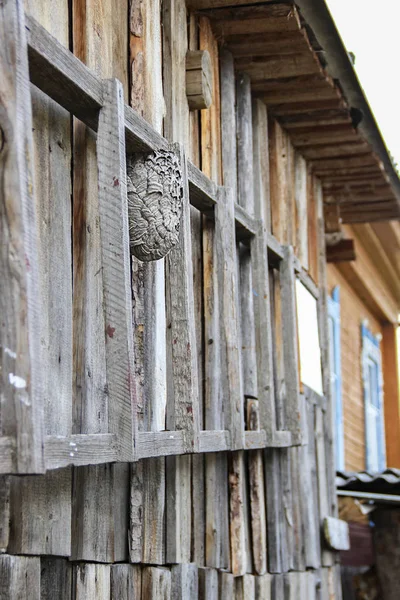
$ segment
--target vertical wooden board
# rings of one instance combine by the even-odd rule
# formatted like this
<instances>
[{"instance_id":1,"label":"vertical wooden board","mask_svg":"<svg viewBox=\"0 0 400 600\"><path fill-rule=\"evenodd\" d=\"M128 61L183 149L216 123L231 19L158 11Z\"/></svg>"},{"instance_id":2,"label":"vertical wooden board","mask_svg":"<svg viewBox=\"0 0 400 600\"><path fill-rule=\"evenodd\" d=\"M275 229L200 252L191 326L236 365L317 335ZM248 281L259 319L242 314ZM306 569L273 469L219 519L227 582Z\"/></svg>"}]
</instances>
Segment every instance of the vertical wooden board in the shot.
<instances>
[{"instance_id":1,"label":"vertical wooden board","mask_svg":"<svg viewBox=\"0 0 400 600\"><path fill-rule=\"evenodd\" d=\"M317 474L318 496L319 506L320 526L321 526L324 518L330 514L329 499L329 493L327 481L326 458L325 447L324 416L322 410L319 406L315 406L315 440L316 458ZM322 566L330 566L334 563L333 553L323 546L322 549Z\"/></svg>"},{"instance_id":2,"label":"vertical wooden board","mask_svg":"<svg viewBox=\"0 0 400 600\"><path fill-rule=\"evenodd\" d=\"M309 533L304 529L303 516L301 508L303 489L300 481L303 476L306 477L305 471L306 465L301 461L302 453L302 446L289 449L291 473L292 499L293 536L293 569L297 571L304 571L306 567L305 562L305 545L304 536ZM309 501L307 495L304 500Z\"/></svg>"},{"instance_id":3,"label":"vertical wooden board","mask_svg":"<svg viewBox=\"0 0 400 600\"><path fill-rule=\"evenodd\" d=\"M268 137L269 139L267 107L262 101L254 98L252 106L253 149L253 175L254 195L255 215L263 221L263 227L267 232L271 232L270 178L269 153Z\"/></svg>"},{"instance_id":4,"label":"vertical wooden board","mask_svg":"<svg viewBox=\"0 0 400 600\"><path fill-rule=\"evenodd\" d=\"M72 565L68 560L59 558L41 558L40 565L41 570L40 577L40 596L41 600L51 600L55 598L58 600L71 600L72 588Z\"/></svg>"},{"instance_id":5,"label":"vertical wooden board","mask_svg":"<svg viewBox=\"0 0 400 600\"><path fill-rule=\"evenodd\" d=\"M287 224L288 214L287 209L288 189L287 168L287 153L286 134L276 120L271 120L269 130L270 183L271 216L272 232L279 242L284 244L288 243L287 234Z\"/></svg>"},{"instance_id":6,"label":"vertical wooden board","mask_svg":"<svg viewBox=\"0 0 400 600\"><path fill-rule=\"evenodd\" d=\"M302 443L302 428L300 404L299 373L296 300L295 293L295 278L293 256L293 248L289 246L284 249L284 258L280 265L280 285L282 312L282 324L283 346L286 398L284 409L285 411L285 423L287 428L292 434L292 442L295 446Z\"/></svg>"},{"instance_id":7,"label":"vertical wooden board","mask_svg":"<svg viewBox=\"0 0 400 600\"><path fill-rule=\"evenodd\" d=\"M256 345L255 319L253 299L254 295L252 264L252 259L251 254L248 248L242 244L239 244L239 288L240 310L240 319L241 357L243 388L244 398L258 398L257 366ZM239 176L239 184L241 180L241 176Z\"/></svg>"},{"instance_id":8,"label":"vertical wooden board","mask_svg":"<svg viewBox=\"0 0 400 600\"><path fill-rule=\"evenodd\" d=\"M198 568L196 564L192 563L187 563L171 567L171 599L176 600L198 600Z\"/></svg>"},{"instance_id":9,"label":"vertical wooden board","mask_svg":"<svg viewBox=\"0 0 400 600\"><path fill-rule=\"evenodd\" d=\"M190 111L189 118L189 138L190 142L189 157L193 164L200 168L200 112L196 110L194 111ZM188 42L189 50L199 50L199 30L198 15L193 12L188 14L189 22L189 29Z\"/></svg>"},{"instance_id":10,"label":"vertical wooden board","mask_svg":"<svg viewBox=\"0 0 400 600\"><path fill-rule=\"evenodd\" d=\"M21 600L27 598L34 600L41 600L40 587L40 559L37 557L13 556L7 555L0 555L0 598L3 600Z\"/></svg>"},{"instance_id":11,"label":"vertical wooden board","mask_svg":"<svg viewBox=\"0 0 400 600\"><path fill-rule=\"evenodd\" d=\"M305 558L306 567L311 568L318 569L321 565L320 528L316 465L315 444L314 423L314 405L310 402L306 400L306 411L308 434L308 444L305 446L301 446L299 450L302 458L302 465L304 466L303 475L301 478L302 488L302 492L300 496L300 503L304 526Z\"/></svg>"},{"instance_id":12,"label":"vertical wooden board","mask_svg":"<svg viewBox=\"0 0 400 600\"><path fill-rule=\"evenodd\" d=\"M275 600L281 599L283 600L285 599L284 592L284 577L286 577L282 574L276 574L273 576L272 587L272 598Z\"/></svg>"},{"instance_id":13,"label":"vertical wooden board","mask_svg":"<svg viewBox=\"0 0 400 600\"><path fill-rule=\"evenodd\" d=\"M235 588L235 579L232 573L221 571L223 572L219 572L219 600L230 600L234 598Z\"/></svg>"},{"instance_id":14,"label":"vertical wooden board","mask_svg":"<svg viewBox=\"0 0 400 600\"><path fill-rule=\"evenodd\" d=\"M273 575L267 573L260 576L255 577L255 600L272 600L272 587Z\"/></svg>"},{"instance_id":15,"label":"vertical wooden board","mask_svg":"<svg viewBox=\"0 0 400 600\"><path fill-rule=\"evenodd\" d=\"M191 482L192 512L191 518L192 528L191 561L200 566L205 565L205 547L206 525L206 512L205 489L206 485L205 478L205 458L203 454L194 454L191 458Z\"/></svg>"},{"instance_id":16,"label":"vertical wooden board","mask_svg":"<svg viewBox=\"0 0 400 600\"><path fill-rule=\"evenodd\" d=\"M236 255L233 198L231 191L220 188L219 199L215 212L215 216L217 243L217 269L220 274L219 281L219 300L221 359L221 381L224 411L226 415L225 428L231 432L231 445L233 449L243 448L244 442L244 422L243 393L241 377L238 326Z\"/></svg>"},{"instance_id":17,"label":"vertical wooden board","mask_svg":"<svg viewBox=\"0 0 400 600\"><path fill-rule=\"evenodd\" d=\"M213 92L213 101L210 108L201 111L201 165L202 171L216 183L221 183L222 176L221 165L221 125L220 123L221 113L219 70L219 56L218 43L212 31L210 20L206 17L201 16L199 19L199 50L208 50L211 58L213 76L212 80Z\"/></svg>"},{"instance_id":18,"label":"vertical wooden board","mask_svg":"<svg viewBox=\"0 0 400 600\"><path fill-rule=\"evenodd\" d=\"M185 159L181 151L181 160L184 182L183 206L180 241L178 246L171 250L166 259L168 285L166 290L167 302L167 354L168 372L167 425L169 430L183 430L184 450L191 453L197 446L199 422L198 384L193 290L192 255L190 228L189 194L187 183L187 175ZM190 457L167 457L167 562L188 562L190 558L191 514L191 481L190 477L191 463Z\"/></svg>"},{"instance_id":19,"label":"vertical wooden board","mask_svg":"<svg viewBox=\"0 0 400 600\"><path fill-rule=\"evenodd\" d=\"M206 565L210 567L228 569L230 568L230 548L229 515L228 458L226 453L210 453L205 455L206 472L205 491L206 530L205 547L205 553Z\"/></svg>"},{"instance_id":20,"label":"vertical wooden board","mask_svg":"<svg viewBox=\"0 0 400 600\"><path fill-rule=\"evenodd\" d=\"M11 477L10 500L10 535L8 551L17 554L48 555L69 556L71 551L71 467L47 472L42 478L28 476L21 478Z\"/></svg>"},{"instance_id":21,"label":"vertical wooden board","mask_svg":"<svg viewBox=\"0 0 400 600\"><path fill-rule=\"evenodd\" d=\"M218 592L218 570L209 568L198 568L199 586L199 590L198 600L218 600L219 597Z\"/></svg>"},{"instance_id":22,"label":"vertical wooden board","mask_svg":"<svg viewBox=\"0 0 400 600\"><path fill-rule=\"evenodd\" d=\"M274 390L275 392L276 424L278 429L283 429L286 425L285 421L284 398L286 393L285 382L283 344L282 319L283 321L280 282L280 274L278 270L274 268L269 271L269 285L271 292L271 300L270 307L271 313L272 349Z\"/></svg>"},{"instance_id":23,"label":"vertical wooden board","mask_svg":"<svg viewBox=\"0 0 400 600\"><path fill-rule=\"evenodd\" d=\"M41 336L42 350L42 368L46 378L43 394L45 429L45 434L71 435L72 361L72 292L71 257L71 115L35 87L31 85L33 121L33 135L37 213L40 217L40 304L42 308ZM33 17L62 44L68 48L69 39L68 0L58 0L50 5L44 1L24 0L25 11Z\"/></svg>"},{"instance_id":24,"label":"vertical wooden board","mask_svg":"<svg viewBox=\"0 0 400 600\"><path fill-rule=\"evenodd\" d=\"M110 566L108 565L81 563L74 566L73 591L73 596L74 600L110 600Z\"/></svg>"},{"instance_id":25,"label":"vertical wooden board","mask_svg":"<svg viewBox=\"0 0 400 600\"><path fill-rule=\"evenodd\" d=\"M250 78L247 74L239 73L236 78L237 132L237 160L238 182L238 203L246 209L249 214L254 215L253 163L253 142L252 119L251 85Z\"/></svg>"},{"instance_id":26,"label":"vertical wooden board","mask_svg":"<svg viewBox=\"0 0 400 600\"><path fill-rule=\"evenodd\" d=\"M134 372L130 251L126 181L125 130L123 89L121 83L115 80L106 80L103 85L104 105L100 112L97 136L97 153L100 236L101 243L105 324L106 370L108 401L108 432L118 435L119 460L132 460L136 421L133 376Z\"/></svg>"},{"instance_id":27,"label":"vertical wooden board","mask_svg":"<svg viewBox=\"0 0 400 600\"><path fill-rule=\"evenodd\" d=\"M231 566L232 573L236 576L243 575L247 572L246 531L246 518L247 516L245 508L246 499L244 454L243 451L230 453L229 462L230 520Z\"/></svg>"},{"instance_id":28,"label":"vertical wooden board","mask_svg":"<svg viewBox=\"0 0 400 600\"><path fill-rule=\"evenodd\" d=\"M232 55L227 49L222 48L220 54L220 74L221 96L221 127L224 133L222 137L222 162L223 184L226 188L231 188L234 200L236 201L237 195L237 155L236 114L235 110L236 104L236 88L235 81L234 60Z\"/></svg>"},{"instance_id":29,"label":"vertical wooden board","mask_svg":"<svg viewBox=\"0 0 400 600\"><path fill-rule=\"evenodd\" d=\"M254 569L256 573L260 575L266 572L267 568L267 529L264 478L264 469L261 449L248 452L248 466L249 488L250 504L252 549ZM259 414L258 401L254 400L248 400L247 405L247 429L251 431L254 430L259 430Z\"/></svg>"},{"instance_id":30,"label":"vertical wooden board","mask_svg":"<svg viewBox=\"0 0 400 600\"><path fill-rule=\"evenodd\" d=\"M10 477L5 476L1 476L0 479L0 554L6 552L9 543L10 523Z\"/></svg>"},{"instance_id":31,"label":"vertical wooden board","mask_svg":"<svg viewBox=\"0 0 400 600\"><path fill-rule=\"evenodd\" d=\"M110 600L141 600L141 568L138 566L134 566L126 564L111 565L111 579L110 583L111 587L111 591Z\"/></svg>"},{"instance_id":32,"label":"vertical wooden board","mask_svg":"<svg viewBox=\"0 0 400 600\"><path fill-rule=\"evenodd\" d=\"M190 456L176 456L171 457L166 457L166 532L165 536L166 544L166 561L169 563L186 563L190 561L191 547L191 462Z\"/></svg>"},{"instance_id":33,"label":"vertical wooden board","mask_svg":"<svg viewBox=\"0 0 400 600\"><path fill-rule=\"evenodd\" d=\"M283 526L283 521L284 517L281 499L280 464L279 458L280 450L271 448L264 451L265 481L265 489L267 509L268 554L268 570L272 573L282 573L282 550L281 529Z\"/></svg>"},{"instance_id":34,"label":"vertical wooden board","mask_svg":"<svg viewBox=\"0 0 400 600\"><path fill-rule=\"evenodd\" d=\"M143 600L148 598L154 600L171 600L171 573L170 569L150 567L144 567L142 571L142 598Z\"/></svg>"},{"instance_id":35,"label":"vertical wooden board","mask_svg":"<svg viewBox=\"0 0 400 600\"><path fill-rule=\"evenodd\" d=\"M387 464L400 468L400 445L395 442L400 436L400 406L398 401L400 385L400 370L397 366L400 359L400 348L396 342L397 328L395 325L388 323L383 326L382 331L382 358L384 393L384 404L385 436L386 444Z\"/></svg>"},{"instance_id":36,"label":"vertical wooden board","mask_svg":"<svg viewBox=\"0 0 400 600\"><path fill-rule=\"evenodd\" d=\"M144 525L144 516L143 512L144 502L144 474L143 469L145 460L140 460L130 465L130 490L129 513L129 554L130 562L139 564L142 560Z\"/></svg>"},{"instance_id":37,"label":"vertical wooden board","mask_svg":"<svg viewBox=\"0 0 400 600\"><path fill-rule=\"evenodd\" d=\"M168 140L183 144L187 153L190 147L189 126L189 108L186 93L186 56L188 49L187 14L185 0L172 0L162 5L163 58L163 71L164 97L166 109L164 121L164 135Z\"/></svg>"},{"instance_id":38,"label":"vertical wooden board","mask_svg":"<svg viewBox=\"0 0 400 600\"><path fill-rule=\"evenodd\" d=\"M292 497L290 465L290 448L282 448L279 452L280 478L281 489L280 490L280 501L282 505L282 520L280 524L281 548L282 571L286 572L293 569L293 520Z\"/></svg>"},{"instance_id":39,"label":"vertical wooden board","mask_svg":"<svg viewBox=\"0 0 400 600\"><path fill-rule=\"evenodd\" d=\"M308 269L310 275L317 284L318 282L318 237L317 214L316 185L316 180L309 170L307 179L308 215Z\"/></svg>"},{"instance_id":40,"label":"vertical wooden board","mask_svg":"<svg viewBox=\"0 0 400 600\"><path fill-rule=\"evenodd\" d=\"M41 319L39 297L40 266L38 216L36 212L32 133L32 118L23 6L21 1L9 1L2 3L0 14L0 60L2 75L2 115L0 119L0 128L2 132L2 159L0 165L1 196L0 209L0 234L1 238L0 269L2 283L0 299L0 311L3 316L0 330L1 362L3 401L1 405L1 435L9 437L15 444L15 452L6 463L5 469L21 473L43 472L43 421L42 402L44 383L41 365Z\"/></svg>"},{"instance_id":41,"label":"vertical wooden board","mask_svg":"<svg viewBox=\"0 0 400 600\"><path fill-rule=\"evenodd\" d=\"M296 240L295 245L297 258L300 260L302 266L308 271L308 216L307 165L305 159L296 151L294 164L295 174L295 195L296 217Z\"/></svg>"},{"instance_id":42,"label":"vertical wooden board","mask_svg":"<svg viewBox=\"0 0 400 600\"><path fill-rule=\"evenodd\" d=\"M113 465L101 465L78 467L74 468L74 476L72 506L72 540L71 559L104 562L124 561L127 557L128 551L128 507L129 485L129 466L124 463Z\"/></svg>"},{"instance_id":43,"label":"vertical wooden board","mask_svg":"<svg viewBox=\"0 0 400 600\"><path fill-rule=\"evenodd\" d=\"M245 576L235 578L235 600L255 600L255 577L252 575L243 575Z\"/></svg>"},{"instance_id":44,"label":"vertical wooden board","mask_svg":"<svg viewBox=\"0 0 400 600\"><path fill-rule=\"evenodd\" d=\"M140 513L143 520L143 536L142 559L137 561L147 564L164 564L165 560L165 513L166 507L165 458L160 458L143 460L143 504Z\"/></svg>"}]
</instances>

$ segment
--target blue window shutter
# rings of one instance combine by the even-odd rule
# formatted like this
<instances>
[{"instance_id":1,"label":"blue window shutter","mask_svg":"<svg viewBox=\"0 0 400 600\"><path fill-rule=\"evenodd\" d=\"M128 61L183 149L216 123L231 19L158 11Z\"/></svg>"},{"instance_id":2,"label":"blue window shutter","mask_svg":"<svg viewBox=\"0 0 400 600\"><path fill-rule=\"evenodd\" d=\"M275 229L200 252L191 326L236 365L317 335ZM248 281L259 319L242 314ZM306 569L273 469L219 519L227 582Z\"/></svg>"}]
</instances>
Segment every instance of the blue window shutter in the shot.
<instances>
[{"instance_id":1,"label":"blue window shutter","mask_svg":"<svg viewBox=\"0 0 400 600\"><path fill-rule=\"evenodd\" d=\"M383 382L381 360L380 343L379 338L373 335L366 324L362 323L361 327L362 343L362 373L364 396L365 422L366 462L366 469L372 471L381 471L385 469L386 463L384 422Z\"/></svg>"},{"instance_id":2,"label":"blue window shutter","mask_svg":"<svg viewBox=\"0 0 400 600\"><path fill-rule=\"evenodd\" d=\"M331 322L330 330L332 339L330 340L331 354L330 359L331 363L330 368L331 375L332 395L334 404L335 432L335 443L336 465L336 470L344 470L345 463L344 458L344 434L343 415L342 392L341 357L340 318L340 289L337 285L333 291L331 297L328 297L328 316Z\"/></svg>"}]
</instances>

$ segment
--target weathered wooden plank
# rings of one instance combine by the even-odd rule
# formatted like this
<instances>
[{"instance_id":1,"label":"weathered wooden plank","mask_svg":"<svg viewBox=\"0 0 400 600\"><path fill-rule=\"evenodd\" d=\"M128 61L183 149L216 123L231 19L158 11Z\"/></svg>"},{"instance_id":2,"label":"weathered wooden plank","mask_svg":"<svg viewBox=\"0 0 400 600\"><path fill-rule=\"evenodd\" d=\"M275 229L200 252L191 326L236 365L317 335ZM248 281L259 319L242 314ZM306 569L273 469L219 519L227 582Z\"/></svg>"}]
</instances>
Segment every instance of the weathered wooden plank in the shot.
<instances>
[{"instance_id":1,"label":"weathered wooden plank","mask_svg":"<svg viewBox=\"0 0 400 600\"><path fill-rule=\"evenodd\" d=\"M198 569L199 586L198 591L199 592L198 599L201 600L218 600L219 596L218 591L218 570L209 568L204 568L202 567Z\"/></svg>"},{"instance_id":2,"label":"weathered wooden plank","mask_svg":"<svg viewBox=\"0 0 400 600\"><path fill-rule=\"evenodd\" d=\"M267 106L259 100L254 99L252 106L253 151L253 177L255 214L257 218L262 219L266 231L271 233L271 209L270 202L269 169L268 124Z\"/></svg>"},{"instance_id":3,"label":"weathered wooden plank","mask_svg":"<svg viewBox=\"0 0 400 600\"><path fill-rule=\"evenodd\" d=\"M292 563L294 571L305 571L306 567L305 562L305 542L304 537L310 534L304 527L301 495L302 497L303 489L301 479L303 477L305 466L302 461L302 449L300 446L289 449L290 458L292 507L292 519L293 523L292 532ZM306 502L309 500L306 496Z\"/></svg>"},{"instance_id":4,"label":"weathered wooden plank","mask_svg":"<svg viewBox=\"0 0 400 600\"><path fill-rule=\"evenodd\" d=\"M308 444L299 448L303 469L300 481L301 488L299 501L304 529L305 565L309 568L318 569L321 564L320 538L319 529L320 528L317 491L314 428L314 405L306 399L306 413L308 436Z\"/></svg>"},{"instance_id":5,"label":"weathered wooden plank","mask_svg":"<svg viewBox=\"0 0 400 600\"><path fill-rule=\"evenodd\" d=\"M45 441L45 462L47 470L62 468L71 465L81 466L84 465L109 463L117 461L119 455L118 448L117 436L113 434L79 434L68 436L46 436Z\"/></svg>"},{"instance_id":6,"label":"weathered wooden plank","mask_svg":"<svg viewBox=\"0 0 400 600\"><path fill-rule=\"evenodd\" d=\"M214 92L213 102L209 109L201 111L201 137L202 171L207 175L217 184L221 183L222 178L221 165L221 111L219 73L219 53L218 42L214 32L211 26L210 20L206 17L201 16L199 19L199 50L208 50L212 64L212 84Z\"/></svg>"},{"instance_id":7,"label":"weathered wooden plank","mask_svg":"<svg viewBox=\"0 0 400 600\"><path fill-rule=\"evenodd\" d=\"M265 479L265 490L267 510L267 525L268 547L268 569L270 573L282 573L282 554L281 529L284 517L281 499L281 492L279 454L281 452L273 448L267 448L264 453Z\"/></svg>"},{"instance_id":8,"label":"weathered wooden plank","mask_svg":"<svg viewBox=\"0 0 400 600\"><path fill-rule=\"evenodd\" d=\"M108 600L110 597L110 565L91 564L87 563L82 563L74 566L73 591L73 598L76 600Z\"/></svg>"},{"instance_id":9,"label":"weathered wooden plank","mask_svg":"<svg viewBox=\"0 0 400 600\"><path fill-rule=\"evenodd\" d=\"M228 431L222 430L211 430L207 431L201 431L199 437L199 453L208 452L216 452L220 451L229 450L230 446L230 436Z\"/></svg>"},{"instance_id":10,"label":"weathered wooden plank","mask_svg":"<svg viewBox=\"0 0 400 600\"><path fill-rule=\"evenodd\" d=\"M252 575L245 575L235 579L235 600L255 600L255 577Z\"/></svg>"},{"instance_id":11,"label":"weathered wooden plank","mask_svg":"<svg viewBox=\"0 0 400 600\"><path fill-rule=\"evenodd\" d=\"M235 588L235 579L232 573L221 571L219 574L219 596L220 600L230 600L234 598Z\"/></svg>"},{"instance_id":12,"label":"weathered wooden plank","mask_svg":"<svg viewBox=\"0 0 400 600\"><path fill-rule=\"evenodd\" d=\"M264 478L264 469L262 457L262 452L260 450L250 452L248 456L248 465L250 500L251 530L252 548L254 569L257 574L261 575L265 573L267 569L267 529ZM260 428L259 415L259 402L256 400L247 400L247 429L256 431Z\"/></svg>"},{"instance_id":13,"label":"weathered wooden plank","mask_svg":"<svg viewBox=\"0 0 400 600\"><path fill-rule=\"evenodd\" d=\"M105 324L106 370L108 398L108 428L110 433L118 433L120 460L133 460L133 438L135 434L135 408L133 382L134 367L131 287L130 282L130 257L126 178L123 89L121 83L116 80L109 80L104 83L104 105L100 112L97 139L97 153L99 200L100 238L101 242Z\"/></svg>"},{"instance_id":14,"label":"weathered wooden plank","mask_svg":"<svg viewBox=\"0 0 400 600\"><path fill-rule=\"evenodd\" d=\"M297 336L297 318L295 292L295 278L293 260L293 250L291 246L284 249L284 259L281 264L280 269L280 283L282 310L283 318L282 325L286 396L285 407L285 420L287 429L292 433L292 442L295 446L302 443L302 430L299 382Z\"/></svg>"},{"instance_id":15,"label":"weathered wooden plank","mask_svg":"<svg viewBox=\"0 0 400 600\"><path fill-rule=\"evenodd\" d=\"M217 186L203 173L194 165L189 160L187 164L188 171L190 203L204 213L211 212L217 200Z\"/></svg>"},{"instance_id":16,"label":"weathered wooden plank","mask_svg":"<svg viewBox=\"0 0 400 600\"><path fill-rule=\"evenodd\" d=\"M71 551L71 469L67 468L46 473L42 478L27 476L23 478L12 477L10 483L10 535L8 551L14 554L48 555L69 556Z\"/></svg>"},{"instance_id":17,"label":"weathered wooden plank","mask_svg":"<svg viewBox=\"0 0 400 600\"><path fill-rule=\"evenodd\" d=\"M273 576L268 573L255 577L255 600L272 600L272 586Z\"/></svg>"},{"instance_id":18,"label":"weathered wooden plank","mask_svg":"<svg viewBox=\"0 0 400 600\"><path fill-rule=\"evenodd\" d=\"M116 565L112 565L110 575L111 578L110 583L110 600L141 600L141 567L127 564L118 564Z\"/></svg>"},{"instance_id":19,"label":"weathered wooden plank","mask_svg":"<svg viewBox=\"0 0 400 600\"><path fill-rule=\"evenodd\" d=\"M60 600L71 600L72 588L72 565L68 560L60 558L53 558L43 557L40 561L40 596L41 600L51 600L55 597Z\"/></svg>"},{"instance_id":20,"label":"weathered wooden plank","mask_svg":"<svg viewBox=\"0 0 400 600\"><path fill-rule=\"evenodd\" d=\"M287 200L288 196L287 165L287 136L277 121L271 119L269 130L270 181L271 219L272 233L280 243L287 243Z\"/></svg>"},{"instance_id":21,"label":"weathered wooden plank","mask_svg":"<svg viewBox=\"0 0 400 600\"><path fill-rule=\"evenodd\" d=\"M207 454L205 458L206 464L205 499L206 523L205 556L207 566L210 567L228 569L230 565L229 517L228 478L228 460L225 452Z\"/></svg>"},{"instance_id":22,"label":"weathered wooden plank","mask_svg":"<svg viewBox=\"0 0 400 600\"><path fill-rule=\"evenodd\" d=\"M279 451L280 485L280 501L282 506L281 511L282 519L280 523L281 551L282 572L286 572L293 569L293 503L291 477L290 448L286 448Z\"/></svg>"},{"instance_id":23,"label":"weathered wooden plank","mask_svg":"<svg viewBox=\"0 0 400 600\"><path fill-rule=\"evenodd\" d=\"M258 226L258 222L250 215L246 209L239 205L235 203L235 217L236 235L236 239L239 240L247 241L253 237L257 232ZM251 185L248 187L252 187Z\"/></svg>"},{"instance_id":24,"label":"weathered wooden plank","mask_svg":"<svg viewBox=\"0 0 400 600\"><path fill-rule=\"evenodd\" d=\"M205 483L205 461L204 454L193 454L191 458L191 486L192 508L191 557L191 561L199 565L205 565L206 525L205 494L206 481Z\"/></svg>"},{"instance_id":25,"label":"weathered wooden plank","mask_svg":"<svg viewBox=\"0 0 400 600\"><path fill-rule=\"evenodd\" d=\"M71 144L70 136L71 118L69 114L35 87L31 86L32 101L34 157L36 192L35 196L37 212L39 216L40 248L39 252L41 321L42 367L45 377L43 393L45 434L70 435L72 420L72 292L71 259ZM57 0L50 9L47 2L25 0L25 9L53 34L64 47L69 47L68 3L63 0Z\"/></svg>"},{"instance_id":26,"label":"weathered wooden plank","mask_svg":"<svg viewBox=\"0 0 400 600\"><path fill-rule=\"evenodd\" d=\"M125 463L119 463L111 466L106 464L74 468L72 507L72 522L71 533L72 541L71 556L72 560L93 560L106 563L126 560L128 553L128 514L129 492L129 466Z\"/></svg>"},{"instance_id":27,"label":"weathered wooden plank","mask_svg":"<svg viewBox=\"0 0 400 600\"><path fill-rule=\"evenodd\" d=\"M13 556L7 555L0 555L0 597L5 600L21 600L28 597L34 600L41 600L40 587L40 559L37 557Z\"/></svg>"},{"instance_id":28,"label":"weathered wooden plank","mask_svg":"<svg viewBox=\"0 0 400 600\"><path fill-rule=\"evenodd\" d=\"M307 167L306 162L302 156L296 152L295 155L295 193L296 215L296 242L295 253L304 269L308 269L308 219L307 184Z\"/></svg>"},{"instance_id":29,"label":"weathered wooden plank","mask_svg":"<svg viewBox=\"0 0 400 600\"><path fill-rule=\"evenodd\" d=\"M246 524L247 512L245 508L246 504L246 480L244 458L244 453L241 451L231 453L229 460L229 483L230 523L231 560L232 562L231 569L234 576L243 575L247 572L247 567Z\"/></svg>"},{"instance_id":30,"label":"weathered wooden plank","mask_svg":"<svg viewBox=\"0 0 400 600\"><path fill-rule=\"evenodd\" d=\"M322 529L323 521L330 514L329 497L329 492L327 479L325 445L324 426L323 422L324 416L321 408L317 406L315 408L315 443L316 455L318 499L319 505L320 526ZM333 563L333 555L324 548L322 550L322 566L331 566Z\"/></svg>"},{"instance_id":31,"label":"weathered wooden plank","mask_svg":"<svg viewBox=\"0 0 400 600\"><path fill-rule=\"evenodd\" d=\"M171 596L171 571L165 568L145 567L142 570L142 599L147 598L157 600L170 600Z\"/></svg>"},{"instance_id":32,"label":"weathered wooden plank","mask_svg":"<svg viewBox=\"0 0 400 600\"><path fill-rule=\"evenodd\" d=\"M198 568L196 564L192 563L188 563L171 567L171 598L178 600L189 600L198 598Z\"/></svg>"},{"instance_id":33,"label":"weathered wooden plank","mask_svg":"<svg viewBox=\"0 0 400 600\"><path fill-rule=\"evenodd\" d=\"M250 216L254 214L253 171L253 153L252 118L251 85L249 76L243 73L239 73L236 78L236 104L237 136L237 160L238 182L238 204L246 209Z\"/></svg>"},{"instance_id":34,"label":"weathered wooden plank","mask_svg":"<svg viewBox=\"0 0 400 600\"><path fill-rule=\"evenodd\" d=\"M276 574L273 576L272 589L272 598L276 599L280 598L284 599L285 598L284 593L284 575L282 574Z\"/></svg>"},{"instance_id":35,"label":"weathered wooden plank","mask_svg":"<svg viewBox=\"0 0 400 600\"><path fill-rule=\"evenodd\" d=\"M12 470L20 473L43 472L44 468L42 440L43 430L42 396L45 382L40 360L41 320L39 300L39 233L35 203L35 192L32 133L32 123L25 25L22 1L14 2L10 1L4 2L1 9L0 58L3 84L2 97L3 110L0 125L2 133L2 159L0 169L1 193L0 214L1 238L0 270L2 282L0 300L0 313L4 315L0 335L3 401L1 407L1 436L14 437L16 445Z\"/></svg>"},{"instance_id":36,"label":"weathered wooden plank","mask_svg":"<svg viewBox=\"0 0 400 600\"><path fill-rule=\"evenodd\" d=\"M0 554L6 552L8 546L10 529L10 478L6 476L1 476L0 479Z\"/></svg>"}]
</instances>

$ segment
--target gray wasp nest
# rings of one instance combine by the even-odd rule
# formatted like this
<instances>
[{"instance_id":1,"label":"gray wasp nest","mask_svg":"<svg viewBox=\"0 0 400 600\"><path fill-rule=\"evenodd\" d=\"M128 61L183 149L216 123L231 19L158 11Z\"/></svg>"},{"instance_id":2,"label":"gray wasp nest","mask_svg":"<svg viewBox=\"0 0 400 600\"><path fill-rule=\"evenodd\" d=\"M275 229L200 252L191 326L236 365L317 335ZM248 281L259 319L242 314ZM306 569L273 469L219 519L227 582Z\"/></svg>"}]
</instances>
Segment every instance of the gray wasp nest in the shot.
<instances>
[{"instance_id":1,"label":"gray wasp nest","mask_svg":"<svg viewBox=\"0 0 400 600\"><path fill-rule=\"evenodd\" d=\"M130 243L131 253L142 261L150 261L157 260L165 256L178 242L182 209L183 189L181 168L177 157L173 152L165 150L158 150L152 154L128 157L127 164L127 187Z\"/></svg>"}]
</instances>

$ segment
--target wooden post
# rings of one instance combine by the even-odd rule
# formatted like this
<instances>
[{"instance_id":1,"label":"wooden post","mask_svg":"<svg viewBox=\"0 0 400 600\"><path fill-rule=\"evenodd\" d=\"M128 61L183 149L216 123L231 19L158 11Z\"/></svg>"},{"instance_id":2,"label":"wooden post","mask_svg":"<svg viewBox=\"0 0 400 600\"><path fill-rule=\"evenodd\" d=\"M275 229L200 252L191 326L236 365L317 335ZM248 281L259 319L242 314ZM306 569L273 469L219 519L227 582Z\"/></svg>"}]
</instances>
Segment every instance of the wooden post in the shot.
<instances>
[{"instance_id":1,"label":"wooden post","mask_svg":"<svg viewBox=\"0 0 400 600\"><path fill-rule=\"evenodd\" d=\"M396 338L398 334L398 326L389 323L382 326L382 358L384 389L384 406L386 449L386 458L388 467L393 468L400 468L400 374L398 365L399 354L400 350Z\"/></svg>"},{"instance_id":2,"label":"wooden post","mask_svg":"<svg viewBox=\"0 0 400 600\"><path fill-rule=\"evenodd\" d=\"M40 473L44 471L43 450L43 418L42 395L44 388L44 373L41 367L41 322L39 298L38 231L35 210L35 192L32 133L32 118L25 25L22 0L8 0L2 3L0 11L0 66L2 77L0 128L0 173L1 189L0 212L0 235L1 239L0 264L1 282L0 311L3 316L0 331L2 374L1 436L9 438L10 444L5 445L7 456L1 457L0 468L4 471L23 473ZM15 447L12 458L11 445Z\"/></svg>"}]
</instances>

